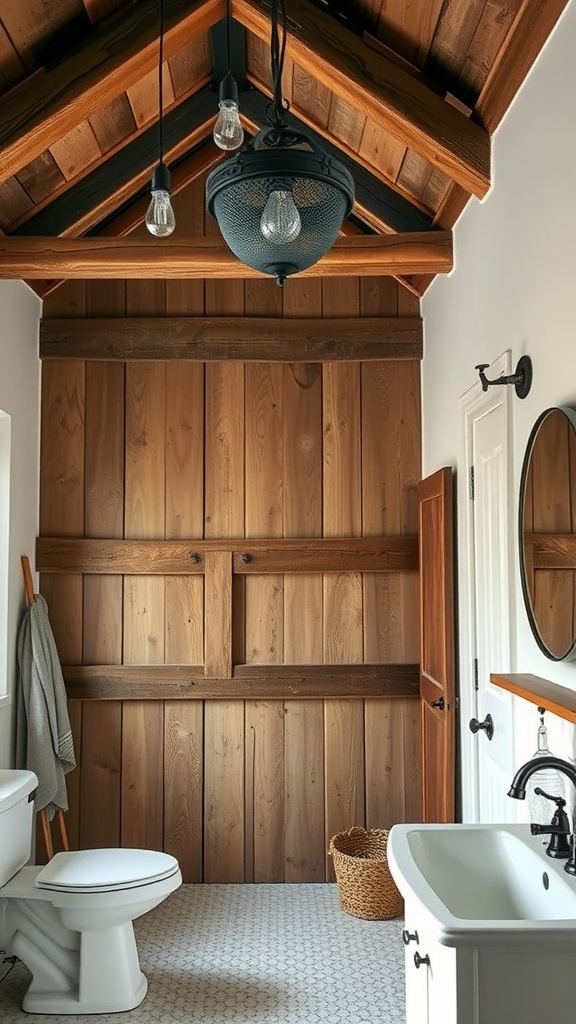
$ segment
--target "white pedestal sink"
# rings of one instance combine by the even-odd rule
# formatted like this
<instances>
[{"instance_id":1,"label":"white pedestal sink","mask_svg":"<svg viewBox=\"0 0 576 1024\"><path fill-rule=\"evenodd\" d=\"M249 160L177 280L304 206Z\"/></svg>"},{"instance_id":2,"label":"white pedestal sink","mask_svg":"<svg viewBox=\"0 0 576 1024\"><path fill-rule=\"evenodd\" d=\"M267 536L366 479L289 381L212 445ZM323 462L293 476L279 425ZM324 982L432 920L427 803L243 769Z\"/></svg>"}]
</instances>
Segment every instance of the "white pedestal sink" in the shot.
<instances>
[{"instance_id":1,"label":"white pedestal sink","mask_svg":"<svg viewBox=\"0 0 576 1024\"><path fill-rule=\"evenodd\" d=\"M547 858L542 837L532 837L528 825L433 825L409 824L393 826L388 839L388 859L391 872L405 900L406 918L403 936L406 946L407 1024L540 1024L550 1017L568 1020L576 1018L576 879L562 871L565 861Z\"/></svg>"}]
</instances>

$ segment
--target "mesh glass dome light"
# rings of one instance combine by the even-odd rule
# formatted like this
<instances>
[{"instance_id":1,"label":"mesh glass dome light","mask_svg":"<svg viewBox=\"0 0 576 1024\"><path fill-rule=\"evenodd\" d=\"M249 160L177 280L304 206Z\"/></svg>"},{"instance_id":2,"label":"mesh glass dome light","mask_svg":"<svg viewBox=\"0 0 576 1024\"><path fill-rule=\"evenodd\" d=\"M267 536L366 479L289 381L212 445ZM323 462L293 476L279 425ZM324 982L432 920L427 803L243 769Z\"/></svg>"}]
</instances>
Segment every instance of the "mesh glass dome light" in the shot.
<instances>
[{"instance_id":1,"label":"mesh glass dome light","mask_svg":"<svg viewBox=\"0 0 576 1024\"><path fill-rule=\"evenodd\" d=\"M206 185L207 208L216 218L225 241L238 258L248 266L276 277L278 284L283 285L286 277L314 265L333 245L343 221L350 212L354 202L354 184L352 176L344 166L329 156L304 133L294 131L286 125L287 107L281 97L281 79L285 46L285 17L282 0L272 0L271 63L275 97L266 116L268 123L239 154L210 173ZM281 8L283 23L281 44L278 28L278 13Z\"/></svg>"}]
</instances>

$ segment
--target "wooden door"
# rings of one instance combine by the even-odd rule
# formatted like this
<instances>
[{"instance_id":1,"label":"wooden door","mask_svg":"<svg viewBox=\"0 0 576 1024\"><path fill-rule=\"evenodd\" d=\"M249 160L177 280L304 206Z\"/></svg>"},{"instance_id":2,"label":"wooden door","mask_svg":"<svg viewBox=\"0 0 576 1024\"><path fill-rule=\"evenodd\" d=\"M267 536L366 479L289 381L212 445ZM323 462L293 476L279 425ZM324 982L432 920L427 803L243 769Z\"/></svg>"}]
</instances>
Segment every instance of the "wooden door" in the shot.
<instances>
[{"instance_id":1,"label":"wooden door","mask_svg":"<svg viewBox=\"0 0 576 1024\"><path fill-rule=\"evenodd\" d=\"M454 588L452 474L451 468L443 468L419 483L418 488L420 565L420 677L422 752L422 797L423 821L454 821L455 658L454 645Z\"/></svg>"}]
</instances>

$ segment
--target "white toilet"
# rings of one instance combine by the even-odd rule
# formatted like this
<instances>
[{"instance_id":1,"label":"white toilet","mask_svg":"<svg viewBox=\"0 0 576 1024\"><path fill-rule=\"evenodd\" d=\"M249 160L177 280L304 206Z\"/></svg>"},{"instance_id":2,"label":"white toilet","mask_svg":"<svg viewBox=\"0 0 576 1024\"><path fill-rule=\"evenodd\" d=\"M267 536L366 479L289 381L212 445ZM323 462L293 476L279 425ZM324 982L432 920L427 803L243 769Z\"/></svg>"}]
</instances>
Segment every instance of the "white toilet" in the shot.
<instances>
[{"instance_id":1,"label":"white toilet","mask_svg":"<svg viewBox=\"0 0 576 1024\"><path fill-rule=\"evenodd\" d=\"M147 981L140 969L132 922L155 907L183 882L177 860L168 854L146 850L106 849L59 853L44 867L26 867L31 852L36 776L30 771L0 770L0 948L19 957L29 969L33 977L22 1003L23 1010L33 1013L60 1014L85 1014L127 1011L139 1005L147 992Z\"/></svg>"}]
</instances>

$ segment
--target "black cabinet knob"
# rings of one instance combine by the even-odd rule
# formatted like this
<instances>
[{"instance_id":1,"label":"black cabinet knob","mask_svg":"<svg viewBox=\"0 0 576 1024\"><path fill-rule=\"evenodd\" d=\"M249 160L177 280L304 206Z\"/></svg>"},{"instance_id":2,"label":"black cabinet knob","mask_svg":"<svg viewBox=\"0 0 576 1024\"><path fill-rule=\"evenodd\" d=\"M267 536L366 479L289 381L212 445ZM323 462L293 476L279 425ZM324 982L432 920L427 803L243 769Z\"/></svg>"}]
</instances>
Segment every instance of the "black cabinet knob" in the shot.
<instances>
[{"instance_id":1,"label":"black cabinet knob","mask_svg":"<svg viewBox=\"0 0 576 1024\"><path fill-rule=\"evenodd\" d=\"M481 730L485 732L488 740L492 740L494 732L494 726L492 718L490 714L487 714L484 721L480 722L477 718L472 718L469 723L470 731L475 734Z\"/></svg>"},{"instance_id":2,"label":"black cabinet knob","mask_svg":"<svg viewBox=\"0 0 576 1024\"><path fill-rule=\"evenodd\" d=\"M406 928L402 932L402 938L404 945L408 946L411 941L419 942L418 934L417 931L410 933Z\"/></svg>"},{"instance_id":3,"label":"black cabinet knob","mask_svg":"<svg viewBox=\"0 0 576 1024\"><path fill-rule=\"evenodd\" d=\"M443 711L445 706L445 701L443 695L439 698L431 702L431 706L440 710Z\"/></svg>"},{"instance_id":4,"label":"black cabinet knob","mask_svg":"<svg viewBox=\"0 0 576 1024\"><path fill-rule=\"evenodd\" d=\"M414 961L416 968L420 968L421 965L425 965L430 966L430 959L428 955L422 956L417 952L415 952L414 957Z\"/></svg>"}]
</instances>

